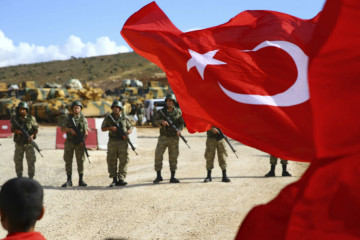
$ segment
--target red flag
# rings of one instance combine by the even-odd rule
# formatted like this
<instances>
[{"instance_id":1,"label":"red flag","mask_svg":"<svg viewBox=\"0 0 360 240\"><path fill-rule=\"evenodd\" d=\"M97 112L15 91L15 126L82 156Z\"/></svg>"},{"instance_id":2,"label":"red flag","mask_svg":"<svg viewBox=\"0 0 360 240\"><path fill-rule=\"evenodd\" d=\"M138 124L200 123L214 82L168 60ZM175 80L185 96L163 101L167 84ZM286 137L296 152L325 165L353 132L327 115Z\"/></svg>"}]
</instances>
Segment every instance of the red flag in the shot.
<instances>
[{"instance_id":1,"label":"red flag","mask_svg":"<svg viewBox=\"0 0 360 240\"><path fill-rule=\"evenodd\" d=\"M129 18L122 29L121 34L135 51L156 64L164 70L181 107L189 132L205 131L212 125L219 127L230 137L248 145L286 159L311 160L315 155L312 131L312 114L310 109L307 76L307 63L310 39L315 25L315 20L304 20L285 14L269 11L244 11L223 25L202 30L184 33L177 29L153 1Z\"/></svg>"},{"instance_id":2,"label":"red flag","mask_svg":"<svg viewBox=\"0 0 360 240\"><path fill-rule=\"evenodd\" d=\"M360 239L360 146L360 125L357 118L359 111L360 71L358 65L360 61L360 0L328 0L323 10L313 36L309 70L309 81L314 123L315 144L318 151L318 159L314 161L300 180L284 189L277 198L268 204L254 208L245 219L238 232L237 239L332 239L351 240Z\"/></svg>"},{"instance_id":3,"label":"red flag","mask_svg":"<svg viewBox=\"0 0 360 240\"><path fill-rule=\"evenodd\" d=\"M312 100L311 100L314 111L314 134L316 141L318 157L329 157L338 156L356 153L360 151L360 125L356 114L360 113L360 73L359 69L360 59L360 1L352 0L330 0L327 4L321 17L321 21L315 32L312 53L311 65L309 69Z\"/></svg>"}]
</instances>

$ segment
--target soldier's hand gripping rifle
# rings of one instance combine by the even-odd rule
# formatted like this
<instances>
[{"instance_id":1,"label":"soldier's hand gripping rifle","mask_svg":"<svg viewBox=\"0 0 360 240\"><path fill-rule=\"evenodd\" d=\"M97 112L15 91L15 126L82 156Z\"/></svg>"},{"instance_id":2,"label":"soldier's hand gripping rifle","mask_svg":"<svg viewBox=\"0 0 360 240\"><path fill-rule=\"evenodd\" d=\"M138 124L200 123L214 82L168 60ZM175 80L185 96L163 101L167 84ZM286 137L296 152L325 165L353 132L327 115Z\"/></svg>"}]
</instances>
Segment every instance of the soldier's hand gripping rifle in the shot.
<instances>
[{"instance_id":1,"label":"soldier's hand gripping rifle","mask_svg":"<svg viewBox=\"0 0 360 240\"><path fill-rule=\"evenodd\" d=\"M237 159L238 157L236 153L236 151L231 144L227 136L223 134L224 133L220 130L222 129L216 128L219 132L220 136L219 140L223 138L224 138L227 143L231 149L234 153L236 157Z\"/></svg>"},{"instance_id":2,"label":"soldier's hand gripping rifle","mask_svg":"<svg viewBox=\"0 0 360 240\"><path fill-rule=\"evenodd\" d=\"M87 150L84 138L76 124L75 120L74 119L74 118L69 115L69 117L70 123L75 132L76 132L77 142L82 143L83 145L84 150L87 158L89 162L90 165L91 163L89 157L88 150Z\"/></svg>"},{"instance_id":3,"label":"soldier's hand gripping rifle","mask_svg":"<svg viewBox=\"0 0 360 240\"><path fill-rule=\"evenodd\" d=\"M43 156L40 151L41 151L38 146L33 139L29 134L16 120L17 119L13 119L11 120L15 125L22 133L26 138L27 140L30 139L30 142L38 152L41 156L42 158ZM34 140L36 137L37 136L34 136Z\"/></svg>"},{"instance_id":4,"label":"soldier's hand gripping rifle","mask_svg":"<svg viewBox=\"0 0 360 240\"><path fill-rule=\"evenodd\" d=\"M177 133L178 132L180 132L179 130L168 116L165 115L161 109L159 111L169 124L173 130ZM190 147L187 143L188 141L180 134L182 133L180 133L179 137L183 140L186 145L190 148Z\"/></svg>"},{"instance_id":5,"label":"soldier's hand gripping rifle","mask_svg":"<svg viewBox=\"0 0 360 240\"><path fill-rule=\"evenodd\" d=\"M121 124L115 121L115 120L111 114L109 114L110 118L115 125L117 129L117 133L119 138L123 138L123 136L126 136L127 141L131 148L135 153L137 155L138 155L135 149L135 148L129 138L127 133L126 132L125 133Z\"/></svg>"}]
</instances>

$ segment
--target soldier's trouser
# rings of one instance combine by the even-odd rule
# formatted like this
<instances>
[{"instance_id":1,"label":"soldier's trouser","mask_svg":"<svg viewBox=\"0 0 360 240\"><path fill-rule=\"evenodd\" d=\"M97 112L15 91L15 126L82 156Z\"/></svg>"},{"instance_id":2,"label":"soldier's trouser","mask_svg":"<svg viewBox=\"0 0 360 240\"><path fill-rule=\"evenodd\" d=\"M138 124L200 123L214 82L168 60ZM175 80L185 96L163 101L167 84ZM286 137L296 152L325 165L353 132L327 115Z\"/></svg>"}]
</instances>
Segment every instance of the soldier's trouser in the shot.
<instances>
[{"instance_id":1,"label":"soldier's trouser","mask_svg":"<svg viewBox=\"0 0 360 240\"><path fill-rule=\"evenodd\" d=\"M222 170L226 170L227 166L226 159L228 155L225 146L225 139L218 141L216 138L208 137L206 141L206 148L204 156L205 156L206 162L206 169L211 171L214 167L215 152L217 151L217 153L219 165Z\"/></svg>"},{"instance_id":2,"label":"soldier's trouser","mask_svg":"<svg viewBox=\"0 0 360 240\"><path fill-rule=\"evenodd\" d=\"M14 160L15 164L15 170L18 177L22 177L23 167L23 161L24 153L26 154L26 158L28 166L28 177L33 178L35 174L35 166L36 158L34 148L32 144L20 144L16 143L15 146Z\"/></svg>"},{"instance_id":3,"label":"soldier's trouser","mask_svg":"<svg viewBox=\"0 0 360 240\"><path fill-rule=\"evenodd\" d=\"M80 144L76 144L76 145L67 140L65 142L64 152L64 156L63 156L65 163L66 174L71 176L72 172L72 165L74 153L75 151L75 155L77 163L77 169L79 174L83 174L84 172L84 165L85 157L84 153L85 153L84 147Z\"/></svg>"},{"instance_id":4,"label":"soldier's trouser","mask_svg":"<svg viewBox=\"0 0 360 240\"><path fill-rule=\"evenodd\" d=\"M176 136L172 137L159 136L158 141L155 152L155 161L154 168L155 166L155 171L159 171L162 169L163 161L163 155L167 147L168 149L170 171L176 171L177 169L177 159L179 155L179 137Z\"/></svg>"},{"instance_id":5,"label":"soldier's trouser","mask_svg":"<svg viewBox=\"0 0 360 240\"><path fill-rule=\"evenodd\" d=\"M138 115L138 119L137 123L138 125L142 125L142 123L144 115L142 114L140 115Z\"/></svg>"},{"instance_id":6,"label":"soldier's trouser","mask_svg":"<svg viewBox=\"0 0 360 240\"><path fill-rule=\"evenodd\" d=\"M109 176L111 178L117 177L121 180L124 180L126 176L127 172L127 166L129 162L128 151L128 144L126 140L123 140L110 138L107 147L108 150L107 155L107 161ZM117 159L119 159L118 170L117 169Z\"/></svg>"},{"instance_id":7,"label":"soldier's trouser","mask_svg":"<svg viewBox=\"0 0 360 240\"><path fill-rule=\"evenodd\" d=\"M277 163L278 158L272 155L270 155L270 164L272 165L276 165ZM281 159L280 162L282 164L288 164L288 160Z\"/></svg>"}]
</instances>

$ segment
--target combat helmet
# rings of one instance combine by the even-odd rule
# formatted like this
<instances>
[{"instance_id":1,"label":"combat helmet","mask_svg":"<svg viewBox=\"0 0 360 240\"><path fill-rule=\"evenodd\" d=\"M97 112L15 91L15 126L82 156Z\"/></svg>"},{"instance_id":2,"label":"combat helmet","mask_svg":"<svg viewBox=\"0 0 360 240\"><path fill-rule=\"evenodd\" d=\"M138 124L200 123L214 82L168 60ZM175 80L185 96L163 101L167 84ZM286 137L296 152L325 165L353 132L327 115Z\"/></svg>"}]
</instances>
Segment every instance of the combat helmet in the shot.
<instances>
[{"instance_id":1,"label":"combat helmet","mask_svg":"<svg viewBox=\"0 0 360 240\"><path fill-rule=\"evenodd\" d=\"M165 100L166 101L168 99L172 99L174 102L175 104L176 100L175 95L172 93L170 93L166 95Z\"/></svg>"},{"instance_id":2,"label":"combat helmet","mask_svg":"<svg viewBox=\"0 0 360 240\"><path fill-rule=\"evenodd\" d=\"M18 110L20 108L25 108L28 112L29 108L28 103L23 101L22 101L18 104L18 108L17 106Z\"/></svg>"},{"instance_id":3,"label":"combat helmet","mask_svg":"<svg viewBox=\"0 0 360 240\"><path fill-rule=\"evenodd\" d=\"M114 100L112 104L111 109L114 107L118 107L122 109L123 109L123 107L122 103L118 100Z\"/></svg>"},{"instance_id":4,"label":"combat helmet","mask_svg":"<svg viewBox=\"0 0 360 240\"><path fill-rule=\"evenodd\" d=\"M74 101L71 105L71 109L73 109L74 106L80 106L82 110L83 106L82 103L78 100Z\"/></svg>"}]
</instances>

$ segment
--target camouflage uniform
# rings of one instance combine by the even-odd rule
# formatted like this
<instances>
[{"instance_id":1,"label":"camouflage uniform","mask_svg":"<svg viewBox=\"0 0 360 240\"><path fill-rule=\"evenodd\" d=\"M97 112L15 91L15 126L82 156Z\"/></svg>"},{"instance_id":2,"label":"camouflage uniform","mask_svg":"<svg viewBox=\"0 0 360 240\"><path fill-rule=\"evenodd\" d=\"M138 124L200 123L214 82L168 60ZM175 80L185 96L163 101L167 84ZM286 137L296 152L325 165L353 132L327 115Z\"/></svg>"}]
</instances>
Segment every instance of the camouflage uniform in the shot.
<instances>
[{"instance_id":1,"label":"camouflage uniform","mask_svg":"<svg viewBox=\"0 0 360 240\"><path fill-rule=\"evenodd\" d=\"M155 171L161 171L163 163L163 155L167 147L168 149L169 159L170 171L177 171L177 159L179 155L179 138L174 130L169 126L164 126L161 124L161 120L166 120L158 110L155 116L155 123L160 126L160 134L156 148L155 153ZM182 117L182 113L180 109L175 107L172 112L169 112L165 106L161 111L171 119L171 120L180 131L184 128L184 121Z\"/></svg>"},{"instance_id":2,"label":"camouflage uniform","mask_svg":"<svg viewBox=\"0 0 360 240\"><path fill-rule=\"evenodd\" d=\"M272 155L270 155L270 164L272 165L276 165L278 160L278 158ZM288 160L280 159L280 163L283 164L288 164Z\"/></svg>"},{"instance_id":3,"label":"camouflage uniform","mask_svg":"<svg viewBox=\"0 0 360 240\"><path fill-rule=\"evenodd\" d=\"M59 110L58 122L58 126L62 126L61 125L68 116L69 112L69 111L66 107L62 106Z\"/></svg>"},{"instance_id":4,"label":"camouflage uniform","mask_svg":"<svg viewBox=\"0 0 360 240\"><path fill-rule=\"evenodd\" d=\"M64 155L63 157L65 162L65 166L66 172L68 176L72 174L72 164L74 152L76 157L77 163L78 173L83 175L84 171L84 164L85 158L84 153L85 151L83 146L77 140L77 136L73 136L70 132L67 132L67 137L65 142ZM77 117L72 114L68 114L69 117L65 118L61 126L62 127L72 128L72 124L70 122L70 117L74 118L76 124L78 128L82 135L83 137L85 133L85 132L89 130L88 125L86 118L81 114Z\"/></svg>"},{"instance_id":5,"label":"camouflage uniform","mask_svg":"<svg viewBox=\"0 0 360 240\"><path fill-rule=\"evenodd\" d=\"M226 160L227 156L228 156L225 145L225 139L223 138L220 139L220 134L216 133L214 133L210 130L208 130L207 133L206 148L204 156L205 156L206 162L206 169L211 171L214 167L215 152L217 151L217 153L219 165L222 170L226 170L227 165Z\"/></svg>"},{"instance_id":6,"label":"camouflage uniform","mask_svg":"<svg viewBox=\"0 0 360 240\"><path fill-rule=\"evenodd\" d=\"M23 167L23 157L25 152L28 165L28 172L29 178L33 178L35 174L35 167L36 157L34 147L31 143L28 143L28 139L23 135L14 134L15 150L14 158L15 166L15 170L18 177L22 177ZM28 114L22 119L17 113L12 117L31 135L38 130L38 124L36 121L35 117ZM19 128L17 128L12 122L11 130L15 130Z\"/></svg>"},{"instance_id":7,"label":"camouflage uniform","mask_svg":"<svg viewBox=\"0 0 360 240\"><path fill-rule=\"evenodd\" d=\"M119 180L124 180L126 176L127 172L127 166L129 162L128 151L128 145L127 140L124 140L121 135L119 138L117 132L109 131L109 141L107 146L108 150L107 155L107 160L109 176L111 178L117 178L118 176ZM126 115L121 113L119 118L117 119L112 115L114 119L119 125L123 127L123 131L126 133L132 126L129 120ZM101 128L113 126L115 125L109 116L106 116L102 124ZM119 160L118 171L117 168L117 158Z\"/></svg>"}]
</instances>

